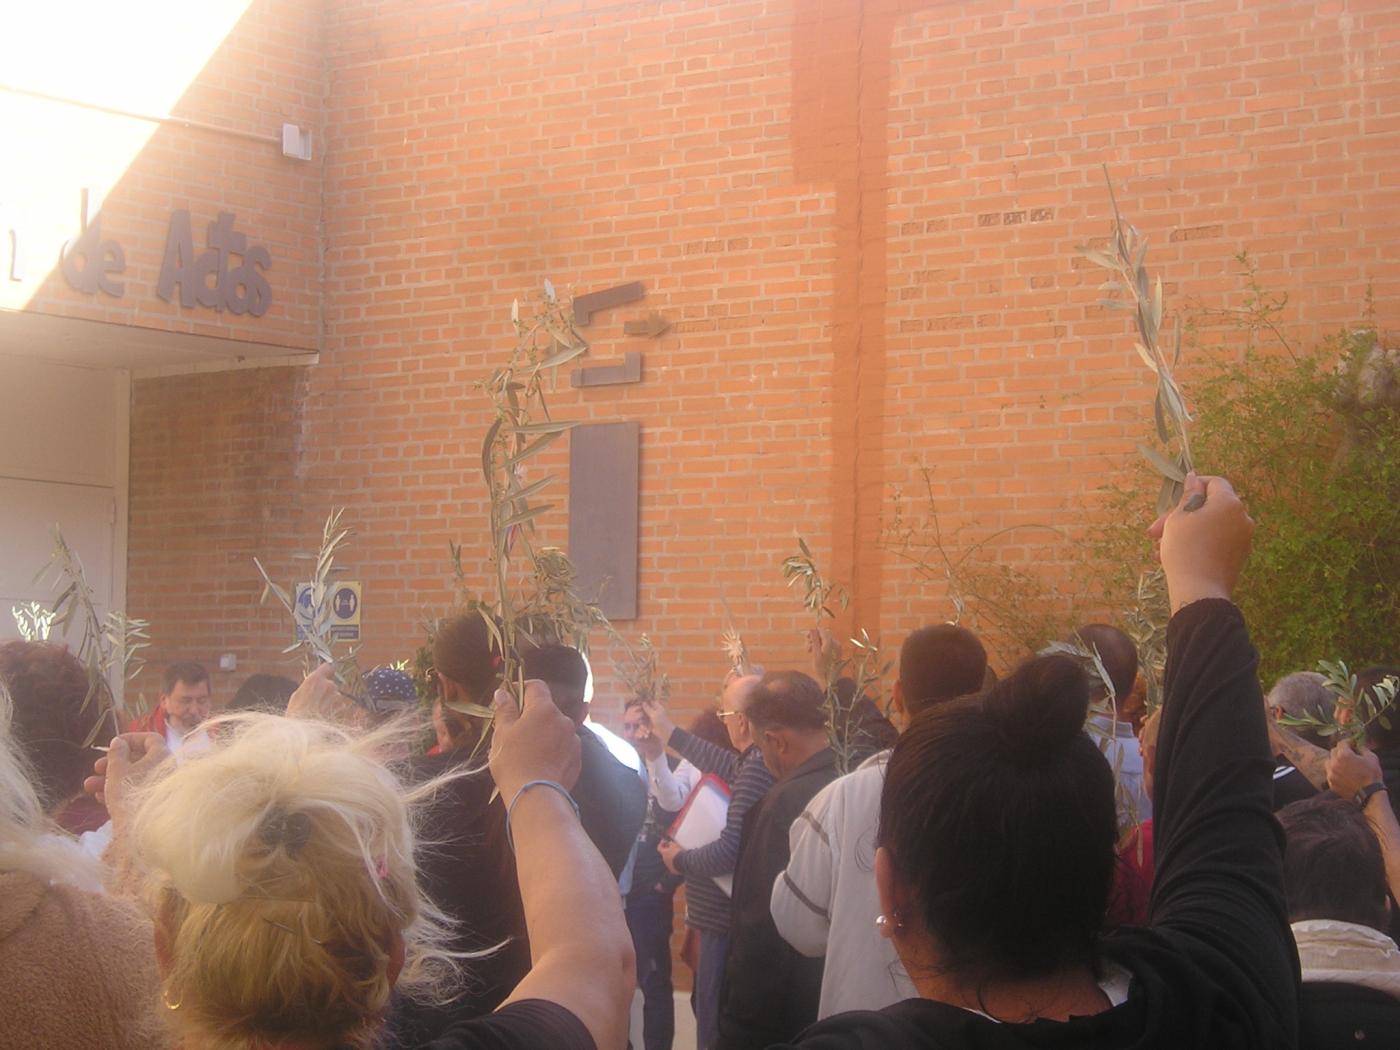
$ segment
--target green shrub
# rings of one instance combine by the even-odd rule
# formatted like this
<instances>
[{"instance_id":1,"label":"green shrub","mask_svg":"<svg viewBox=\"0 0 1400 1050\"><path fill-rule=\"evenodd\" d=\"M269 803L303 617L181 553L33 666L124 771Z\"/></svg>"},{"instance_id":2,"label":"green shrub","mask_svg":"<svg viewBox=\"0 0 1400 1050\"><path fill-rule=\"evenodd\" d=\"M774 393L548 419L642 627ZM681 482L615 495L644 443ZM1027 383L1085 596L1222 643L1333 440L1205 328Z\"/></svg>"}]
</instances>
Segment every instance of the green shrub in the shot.
<instances>
[{"instance_id":1,"label":"green shrub","mask_svg":"<svg viewBox=\"0 0 1400 1050\"><path fill-rule=\"evenodd\" d=\"M1192 439L1198 470L1230 477L1258 523L1252 556L1236 596L1261 655L1261 675L1266 685L1279 675L1316 666L1320 659L1344 659L1353 667L1391 660L1400 649L1400 422L1397 353L1381 350L1375 330L1341 334L1306 353L1263 351L1252 344L1237 362L1209 365L1189 389L1195 416ZM1146 566L1137 521L1124 511L1141 503L1140 491L1119 490L1109 495L1117 523L1106 528L1099 552L1117 563L1119 601L1130 606L1125 584Z\"/></svg>"}]
</instances>

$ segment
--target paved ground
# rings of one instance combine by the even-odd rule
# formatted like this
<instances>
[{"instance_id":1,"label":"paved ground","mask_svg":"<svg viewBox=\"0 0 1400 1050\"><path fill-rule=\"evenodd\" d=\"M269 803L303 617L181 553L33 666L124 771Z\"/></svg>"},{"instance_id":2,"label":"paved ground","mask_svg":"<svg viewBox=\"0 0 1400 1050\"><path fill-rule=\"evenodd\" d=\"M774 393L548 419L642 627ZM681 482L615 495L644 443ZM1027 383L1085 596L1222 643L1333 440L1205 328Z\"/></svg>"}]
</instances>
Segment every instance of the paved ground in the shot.
<instances>
[{"instance_id":1,"label":"paved ground","mask_svg":"<svg viewBox=\"0 0 1400 1050\"><path fill-rule=\"evenodd\" d=\"M676 1002L676 1026L673 1050L696 1050L696 1033L694 1016L691 1009L688 992L676 992L675 996ZM643 1050L642 1031L641 995L639 991L634 997L631 1015L631 1043L633 1050Z\"/></svg>"}]
</instances>

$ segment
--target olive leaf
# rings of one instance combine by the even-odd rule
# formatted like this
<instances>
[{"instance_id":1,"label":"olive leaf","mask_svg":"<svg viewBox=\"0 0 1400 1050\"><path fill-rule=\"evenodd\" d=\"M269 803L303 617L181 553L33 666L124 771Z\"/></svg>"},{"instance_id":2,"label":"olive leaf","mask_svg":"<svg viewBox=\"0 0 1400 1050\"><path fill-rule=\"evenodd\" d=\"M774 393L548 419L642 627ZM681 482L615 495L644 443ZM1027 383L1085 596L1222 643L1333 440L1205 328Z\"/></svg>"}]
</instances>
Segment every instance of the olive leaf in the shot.
<instances>
[{"instance_id":1,"label":"olive leaf","mask_svg":"<svg viewBox=\"0 0 1400 1050\"><path fill-rule=\"evenodd\" d=\"M491 708L468 702L454 699L442 701L444 706L455 712L478 718L491 720L494 716L494 712Z\"/></svg>"},{"instance_id":2,"label":"olive leaf","mask_svg":"<svg viewBox=\"0 0 1400 1050\"><path fill-rule=\"evenodd\" d=\"M1178 483L1185 483L1185 473L1177 463L1169 459L1158 450L1142 443L1137 443L1136 447L1146 460L1164 477Z\"/></svg>"},{"instance_id":3,"label":"olive leaf","mask_svg":"<svg viewBox=\"0 0 1400 1050\"><path fill-rule=\"evenodd\" d=\"M55 614L38 602L29 602L13 606L11 612L22 639L29 642L44 641L48 639L55 620Z\"/></svg>"}]
</instances>

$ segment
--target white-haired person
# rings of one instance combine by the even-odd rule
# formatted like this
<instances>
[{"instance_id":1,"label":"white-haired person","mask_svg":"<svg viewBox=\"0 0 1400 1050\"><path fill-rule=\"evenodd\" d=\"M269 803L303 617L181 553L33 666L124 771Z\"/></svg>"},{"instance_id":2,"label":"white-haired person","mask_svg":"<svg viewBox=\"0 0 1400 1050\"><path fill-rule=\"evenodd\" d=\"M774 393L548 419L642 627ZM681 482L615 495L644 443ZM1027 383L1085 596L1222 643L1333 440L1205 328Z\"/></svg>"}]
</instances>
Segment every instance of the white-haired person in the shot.
<instances>
[{"instance_id":1,"label":"white-haired person","mask_svg":"<svg viewBox=\"0 0 1400 1050\"><path fill-rule=\"evenodd\" d=\"M60 1050L90 1050L93 1046L121 1050L152 1050L167 1043L153 1003L158 981L150 921L135 903L103 895L100 864L47 818L11 733L11 704L7 693L0 688L0 972L3 976L3 994L0 998L0 1040L4 1045Z\"/></svg>"},{"instance_id":2,"label":"white-haired person","mask_svg":"<svg viewBox=\"0 0 1400 1050\"><path fill-rule=\"evenodd\" d=\"M450 997L459 980L458 961L443 948L446 921L418 890L411 805L442 782L406 789L380 759L393 728L362 734L316 722L253 714L227 720L216 749L178 767L166 762L136 793L131 807L128 767L150 738L122 739L105 764L105 793L135 870L145 873L154 919L164 1012L186 1050L308 1050L375 1046L396 995L430 1000ZM632 951L612 875L584 834L568 791L580 767L574 725L558 711L540 682L526 687L523 713L505 693L498 695L490 771L507 803L532 954L532 969L497 1012L456 1026L429 1045L436 1050L543 1047L580 1050L623 1046L633 982Z\"/></svg>"}]
</instances>

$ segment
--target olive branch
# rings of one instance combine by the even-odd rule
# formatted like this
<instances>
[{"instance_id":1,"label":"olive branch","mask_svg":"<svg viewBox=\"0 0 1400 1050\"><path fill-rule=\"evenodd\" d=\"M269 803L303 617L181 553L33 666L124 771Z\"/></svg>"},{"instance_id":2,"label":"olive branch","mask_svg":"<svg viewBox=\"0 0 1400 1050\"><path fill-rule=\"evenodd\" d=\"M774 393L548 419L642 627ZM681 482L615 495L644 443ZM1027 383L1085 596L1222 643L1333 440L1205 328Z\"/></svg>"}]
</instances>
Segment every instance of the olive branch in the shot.
<instances>
[{"instance_id":1,"label":"olive branch","mask_svg":"<svg viewBox=\"0 0 1400 1050\"><path fill-rule=\"evenodd\" d=\"M1392 728L1393 709L1400 694L1400 679L1391 674L1366 689L1360 688L1357 676L1351 672L1345 662L1321 660L1316 668L1324 677L1324 685L1337 697L1336 709L1330 718L1309 712L1297 716L1280 715L1278 720L1283 726L1308 728L1321 737L1332 737L1358 745L1363 741L1371 724L1378 724L1389 732Z\"/></svg>"},{"instance_id":2,"label":"olive branch","mask_svg":"<svg viewBox=\"0 0 1400 1050\"><path fill-rule=\"evenodd\" d=\"M933 483L933 469L919 467L924 507L919 512L901 489L895 491L890 518L882 524L878 544L911 567L919 579L944 583L946 596L952 607L951 623L975 626L986 642L1007 663L1014 663L1061 633L1072 622L1077 595L1049 587L1032 574L988 557L990 546L1004 536L1032 532L1042 533L1064 542L1067 538L1063 530L1043 523L1023 523L1000 528L969 542L962 539L968 525L945 530ZM1018 647L1013 653L1004 652L1000 646L1007 641ZM1066 613L1041 611L1047 606Z\"/></svg>"},{"instance_id":3,"label":"olive branch","mask_svg":"<svg viewBox=\"0 0 1400 1050\"><path fill-rule=\"evenodd\" d=\"M531 640L543 624L564 628L587 648L587 625L596 625L602 612L581 608L573 589L574 567L561 549L537 546L537 520L555 504L533 502L555 479L551 474L528 482L524 465L574 427L574 422L552 420L545 395L545 383L559 368L589 349L572 325L570 304L558 301L549 282L530 317L522 319L519 299L512 303L511 316L517 340L505 365L491 373L480 385L493 404L496 413L482 444L481 466L489 497L489 566L495 582L495 600L475 603L501 656L501 681L519 697L523 692L523 679L518 665L517 642L520 637ZM524 596L518 594L512 563L517 554L529 563L533 590ZM471 712L476 717L489 717L490 713Z\"/></svg>"},{"instance_id":4,"label":"olive branch","mask_svg":"<svg viewBox=\"0 0 1400 1050\"><path fill-rule=\"evenodd\" d=\"M1099 305L1110 310L1133 310L1138 338L1135 344L1136 353L1157 378L1153 414L1156 434L1162 449L1138 442L1138 450L1163 479L1158 501L1158 513L1164 513L1180 500L1187 473L1194 469L1188 427L1191 417L1173 370L1180 362L1182 327L1179 323L1173 326L1171 351L1167 352L1162 345L1163 297L1161 277L1151 278L1145 266L1147 241L1132 225L1123 221L1106 165L1104 172L1113 209L1113 228L1109 252L1083 245L1079 250L1085 259L1109 271L1112 276L1099 287L1109 295L1099 300Z\"/></svg>"},{"instance_id":5,"label":"olive branch","mask_svg":"<svg viewBox=\"0 0 1400 1050\"><path fill-rule=\"evenodd\" d=\"M659 671L658 654L649 636L642 634L636 647L631 646L620 634L613 632L613 639L622 646L627 662L618 668L618 672L633 699L628 702L647 703L652 702L667 703L670 695L670 677Z\"/></svg>"},{"instance_id":6,"label":"olive branch","mask_svg":"<svg viewBox=\"0 0 1400 1050\"><path fill-rule=\"evenodd\" d=\"M820 629L825 618L835 619L836 614L830 606L834 602L844 611L849 605L849 594L843 586L828 581L821 575L811 551L803 538L798 536L799 553L786 558L782 564L783 575L789 587L800 581L804 586L803 605L815 618L815 626Z\"/></svg>"},{"instance_id":7,"label":"olive branch","mask_svg":"<svg viewBox=\"0 0 1400 1050\"><path fill-rule=\"evenodd\" d=\"M358 704L372 711L376 705L365 686L356 661L359 646L352 646L342 653L335 652L334 626L330 598L334 575L341 571L335 564L335 559L353 533L352 529L342 526L343 507L332 510L324 523L320 547L315 554L298 552L293 554L293 560L314 562L310 583L310 618L301 634L283 653L303 650L303 671L308 674L321 664L331 664L337 685L344 694ZM291 618L295 629L299 629L295 597L284 588L275 583L259 559L254 556L253 561L265 584L259 601L265 604L269 597L275 597Z\"/></svg>"},{"instance_id":8,"label":"olive branch","mask_svg":"<svg viewBox=\"0 0 1400 1050\"><path fill-rule=\"evenodd\" d=\"M893 667L893 661L880 665L881 653L879 644L862 628L858 636L849 639L855 657L841 655L825 662L824 702L828 742L835 755L837 769L842 776L850 770L866 734L860 723L859 704L864 697L875 701L881 693L880 680ZM849 607L849 593L845 587L823 577L805 540L798 536L798 554L787 557L782 564L782 572L789 588L801 581L803 588L803 607L814 617L816 630L821 631L825 619L834 619L833 603L843 610ZM842 695L841 680L848 676L855 684L848 697Z\"/></svg>"},{"instance_id":9,"label":"olive branch","mask_svg":"<svg viewBox=\"0 0 1400 1050\"><path fill-rule=\"evenodd\" d=\"M752 673L752 665L746 644L739 630L727 600L721 598L724 615L724 627L721 637L722 648L729 659L732 671L738 675L745 676Z\"/></svg>"},{"instance_id":10,"label":"olive branch","mask_svg":"<svg viewBox=\"0 0 1400 1050\"><path fill-rule=\"evenodd\" d=\"M55 546L48 562L36 574L35 583L53 575L53 588L64 587L48 611L39 602L13 608L12 612L22 635L28 641L46 640L56 629L66 637L75 623L81 625L81 635L74 655L84 666L89 680L81 711L95 705L97 716L82 746L89 747L97 737L105 720L110 719L115 733L122 733L122 723L131 716L123 700L118 697L111 684L114 680L123 686L137 675L146 662L139 652L149 647L149 622L115 610L100 618L95 607L95 597L78 554L68 544L58 526L54 526Z\"/></svg>"}]
</instances>

